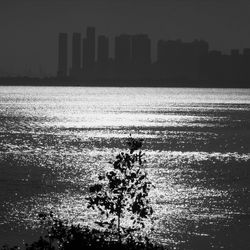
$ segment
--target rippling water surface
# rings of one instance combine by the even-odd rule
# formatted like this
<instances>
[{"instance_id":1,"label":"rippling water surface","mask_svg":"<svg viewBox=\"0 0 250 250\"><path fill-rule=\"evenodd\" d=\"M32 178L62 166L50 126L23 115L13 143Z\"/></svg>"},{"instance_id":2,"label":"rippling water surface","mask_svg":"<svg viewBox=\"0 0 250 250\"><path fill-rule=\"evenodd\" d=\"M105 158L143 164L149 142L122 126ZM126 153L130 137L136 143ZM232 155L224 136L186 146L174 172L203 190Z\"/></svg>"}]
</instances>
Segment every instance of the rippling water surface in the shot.
<instances>
[{"instance_id":1,"label":"rippling water surface","mask_svg":"<svg viewBox=\"0 0 250 250\"><path fill-rule=\"evenodd\" d=\"M165 88L106 88L30 87L0 87L0 246L4 243L20 243L23 239L29 241L37 225L36 218L38 212L53 210L60 216L75 222L91 220L91 214L86 212L86 204L84 198L91 183L96 180L96 175L121 151L126 149L124 143L130 134L145 139L143 149L146 154L146 169L155 186L151 193L155 214L155 233L151 236L174 249L250 249L250 90L242 89L199 89Z\"/></svg>"}]
</instances>

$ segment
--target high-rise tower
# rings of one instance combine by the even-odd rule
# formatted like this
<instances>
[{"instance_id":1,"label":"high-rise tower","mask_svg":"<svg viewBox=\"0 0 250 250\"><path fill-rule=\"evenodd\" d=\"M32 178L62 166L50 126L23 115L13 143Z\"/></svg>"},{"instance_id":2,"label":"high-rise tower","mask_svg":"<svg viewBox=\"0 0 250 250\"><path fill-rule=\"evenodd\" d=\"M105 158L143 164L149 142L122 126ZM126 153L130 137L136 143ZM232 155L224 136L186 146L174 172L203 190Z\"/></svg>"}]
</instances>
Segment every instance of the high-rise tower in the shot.
<instances>
[{"instance_id":1,"label":"high-rise tower","mask_svg":"<svg viewBox=\"0 0 250 250\"><path fill-rule=\"evenodd\" d=\"M102 36L98 36L98 40L97 53L97 62L103 64L108 62L109 56L109 40L106 36L100 35Z\"/></svg>"},{"instance_id":2,"label":"high-rise tower","mask_svg":"<svg viewBox=\"0 0 250 250\"><path fill-rule=\"evenodd\" d=\"M68 43L67 45L68 35L65 33L59 33L58 42L58 67L57 76L60 77L65 77L67 76L67 72L68 62L67 63L68 57Z\"/></svg>"},{"instance_id":3,"label":"high-rise tower","mask_svg":"<svg viewBox=\"0 0 250 250\"><path fill-rule=\"evenodd\" d=\"M117 65L123 65L121 66L127 65L131 63L131 36L126 34L122 34L122 35L116 37L115 40L115 61Z\"/></svg>"},{"instance_id":4,"label":"high-rise tower","mask_svg":"<svg viewBox=\"0 0 250 250\"><path fill-rule=\"evenodd\" d=\"M86 59L85 64L84 62L87 71L93 69L95 62L95 28L93 27L87 27L86 45L85 50L86 48L85 55L86 53L85 61Z\"/></svg>"},{"instance_id":5,"label":"high-rise tower","mask_svg":"<svg viewBox=\"0 0 250 250\"><path fill-rule=\"evenodd\" d=\"M80 73L81 69L81 34L79 33L73 33L72 40L72 64L71 75L74 76L78 75Z\"/></svg>"},{"instance_id":6,"label":"high-rise tower","mask_svg":"<svg viewBox=\"0 0 250 250\"><path fill-rule=\"evenodd\" d=\"M132 36L132 62L137 66L142 66L149 65L151 62L151 42L147 35L145 34L140 34Z\"/></svg>"},{"instance_id":7,"label":"high-rise tower","mask_svg":"<svg viewBox=\"0 0 250 250\"><path fill-rule=\"evenodd\" d=\"M86 56L87 46L86 48L87 39L85 38L83 38L82 43L82 70L85 71L86 71Z\"/></svg>"}]
</instances>

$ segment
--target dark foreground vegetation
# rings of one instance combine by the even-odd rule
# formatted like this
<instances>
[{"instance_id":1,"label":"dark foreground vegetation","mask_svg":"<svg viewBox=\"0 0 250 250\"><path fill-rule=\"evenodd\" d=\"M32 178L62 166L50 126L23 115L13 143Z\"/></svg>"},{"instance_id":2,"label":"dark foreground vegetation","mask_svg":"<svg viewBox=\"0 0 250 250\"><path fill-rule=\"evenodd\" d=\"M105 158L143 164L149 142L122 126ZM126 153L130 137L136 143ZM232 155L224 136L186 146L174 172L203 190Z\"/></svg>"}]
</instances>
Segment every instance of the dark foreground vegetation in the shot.
<instances>
[{"instance_id":1,"label":"dark foreground vegetation","mask_svg":"<svg viewBox=\"0 0 250 250\"><path fill-rule=\"evenodd\" d=\"M43 250L96 249L117 249L150 250L163 249L163 246L153 243L148 236L152 227L152 222L151 217L153 212L148 195L152 185L147 176L146 172L143 168L143 154L140 149L142 145L142 140L136 140L130 137L127 143L129 149L128 153L121 153L117 155L115 161L111 162L112 168L99 174L97 182L88 189L90 193L86 199L89 209L92 209L99 214L96 224L97 228L92 228L85 226L70 224L66 221L56 217L52 212L48 213L39 213L38 217L41 223L41 227L45 228L46 233L33 243L24 245L26 250ZM3 246L0 250L6 250L21 249L17 246L13 247Z\"/></svg>"},{"instance_id":2,"label":"dark foreground vegetation","mask_svg":"<svg viewBox=\"0 0 250 250\"><path fill-rule=\"evenodd\" d=\"M48 216L52 225L46 230L48 230L46 235L41 237L36 241L30 244L26 244L25 247L26 250L54 250L59 249L64 250L77 249L75 250L108 249L113 250L117 249L121 250L125 249L138 250L159 250L164 248L152 243L147 237L141 238L137 238L133 236L126 237L126 240L122 241L117 240L118 234L107 231L102 231L95 229L91 229L88 227L82 227L79 225L69 225L68 223L58 219L53 218L52 214ZM1 250L16 250L21 248L17 246L11 247L6 245L1 248ZM46 220L49 219L45 217L42 219Z\"/></svg>"}]
</instances>

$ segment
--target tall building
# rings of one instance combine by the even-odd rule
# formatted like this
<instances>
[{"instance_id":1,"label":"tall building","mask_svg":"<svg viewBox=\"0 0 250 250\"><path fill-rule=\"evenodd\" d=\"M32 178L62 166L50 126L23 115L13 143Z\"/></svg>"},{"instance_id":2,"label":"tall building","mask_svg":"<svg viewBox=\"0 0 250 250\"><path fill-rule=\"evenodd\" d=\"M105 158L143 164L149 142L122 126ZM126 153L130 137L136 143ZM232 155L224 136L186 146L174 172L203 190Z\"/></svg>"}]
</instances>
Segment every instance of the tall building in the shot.
<instances>
[{"instance_id":1,"label":"tall building","mask_svg":"<svg viewBox=\"0 0 250 250\"><path fill-rule=\"evenodd\" d=\"M202 40L197 40L197 39L192 42L183 42L179 39L177 40L170 40L166 41L160 40L157 46L157 61L161 68L161 72L162 76L166 76L170 79L174 79L178 78L184 80L196 80L199 78L201 65L201 61L203 58L208 56L208 52L209 48L208 43Z\"/></svg>"},{"instance_id":2,"label":"tall building","mask_svg":"<svg viewBox=\"0 0 250 250\"><path fill-rule=\"evenodd\" d=\"M87 44L87 39L85 38L83 38L82 43L82 71L86 71L86 58Z\"/></svg>"},{"instance_id":3,"label":"tall building","mask_svg":"<svg viewBox=\"0 0 250 250\"><path fill-rule=\"evenodd\" d=\"M109 41L108 37L101 35L102 36L98 36L98 40L97 53L97 62L103 64L108 62L109 58Z\"/></svg>"},{"instance_id":4,"label":"tall building","mask_svg":"<svg viewBox=\"0 0 250 250\"><path fill-rule=\"evenodd\" d=\"M165 63L172 62L176 60L176 58L180 57L182 50L183 45L182 41L178 39L179 40L169 40L167 41L159 40L157 46L157 61L161 63Z\"/></svg>"},{"instance_id":5,"label":"tall building","mask_svg":"<svg viewBox=\"0 0 250 250\"><path fill-rule=\"evenodd\" d=\"M78 75L80 73L81 69L81 34L79 33L73 33L72 40L72 64L71 75L74 76Z\"/></svg>"},{"instance_id":6,"label":"tall building","mask_svg":"<svg viewBox=\"0 0 250 250\"><path fill-rule=\"evenodd\" d=\"M167 78L172 79L182 74L181 71L181 65L182 61L180 56L182 52L183 44L181 40L170 40L166 41L162 40L159 40L157 44L157 61L159 70L158 75L161 78Z\"/></svg>"},{"instance_id":7,"label":"tall building","mask_svg":"<svg viewBox=\"0 0 250 250\"><path fill-rule=\"evenodd\" d=\"M134 64L138 66L149 65L151 62L151 42L147 35L145 34L141 34L137 35L133 35L132 38L132 47L131 52L132 60L133 64Z\"/></svg>"},{"instance_id":8,"label":"tall building","mask_svg":"<svg viewBox=\"0 0 250 250\"><path fill-rule=\"evenodd\" d=\"M92 70L95 64L95 28L93 27L87 27L86 41L85 54L86 54L85 61L86 70Z\"/></svg>"},{"instance_id":9,"label":"tall building","mask_svg":"<svg viewBox=\"0 0 250 250\"><path fill-rule=\"evenodd\" d=\"M250 82L250 48L244 48L243 51L242 66L242 70L243 80L248 83Z\"/></svg>"},{"instance_id":10,"label":"tall building","mask_svg":"<svg viewBox=\"0 0 250 250\"><path fill-rule=\"evenodd\" d=\"M65 33L59 33L58 42L58 69L57 76L60 77L65 77L67 76L67 72L68 62L67 63L68 57L68 35Z\"/></svg>"},{"instance_id":11,"label":"tall building","mask_svg":"<svg viewBox=\"0 0 250 250\"><path fill-rule=\"evenodd\" d=\"M115 61L117 65L123 65L130 64L131 62L131 36L126 34L125 34L115 37Z\"/></svg>"}]
</instances>

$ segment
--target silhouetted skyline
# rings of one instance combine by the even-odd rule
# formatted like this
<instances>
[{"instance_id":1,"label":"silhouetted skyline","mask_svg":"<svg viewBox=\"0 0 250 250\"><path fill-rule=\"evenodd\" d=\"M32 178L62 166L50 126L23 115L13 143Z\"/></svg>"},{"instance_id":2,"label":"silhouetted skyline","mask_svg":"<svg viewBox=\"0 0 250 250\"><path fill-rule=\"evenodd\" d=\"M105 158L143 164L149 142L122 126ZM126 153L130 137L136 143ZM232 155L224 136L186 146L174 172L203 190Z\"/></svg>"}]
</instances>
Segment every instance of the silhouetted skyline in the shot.
<instances>
[{"instance_id":1,"label":"silhouetted skyline","mask_svg":"<svg viewBox=\"0 0 250 250\"><path fill-rule=\"evenodd\" d=\"M27 73L31 71L41 75L56 75L57 67L57 36L60 31L70 34L74 32L83 33L87 26L97 27L96 32L113 38L118 34L124 33L131 34L147 33L151 39L152 45L152 51L156 52L157 39L175 40L180 38L184 41L191 41L195 38L208 41L211 50L219 50L229 53L230 49L240 49L240 53L244 48L248 48L250 44L249 22L250 2L245 0L210 1L206 0L170 0L166 1L160 0L129 0L125 1L119 0L87 0L83 1L75 0L2 0L0 4L0 26L1 30L0 49L0 72L7 72ZM110 39L110 52L114 51L114 40ZM156 53L152 53L152 59L156 59Z\"/></svg>"},{"instance_id":2,"label":"silhouetted skyline","mask_svg":"<svg viewBox=\"0 0 250 250\"><path fill-rule=\"evenodd\" d=\"M219 86L231 87L240 84L243 86L248 86L250 79L250 48L244 48L242 53L237 49L232 49L229 54L222 53L222 51L215 50L211 50L207 41L195 39L191 42L185 42L180 39L174 40L157 40L156 57L153 61L150 55L155 52L152 49L150 37L146 34L124 34L116 35L114 39L114 49L113 53L109 53L109 36L96 34L96 27L87 27L85 33L76 33L71 34L63 33L59 33L58 40L58 67L57 76L59 80L72 82L78 82L81 84L91 84L95 85L110 84L116 86L127 84L133 87L133 81L136 86L155 86L156 81L162 86L166 86L170 83L175 81L182 83L186 86L191 83L200 82L200 86L206 84L216 86L216 82ZM72 53L72 59L70 62L67 55ZM72 47L65 46L71 40Z\"/></svg>"}]
</instances>

